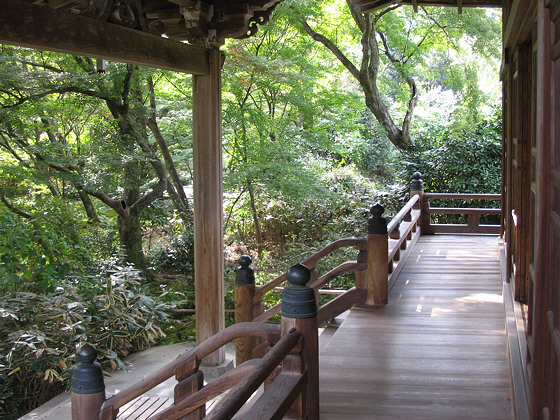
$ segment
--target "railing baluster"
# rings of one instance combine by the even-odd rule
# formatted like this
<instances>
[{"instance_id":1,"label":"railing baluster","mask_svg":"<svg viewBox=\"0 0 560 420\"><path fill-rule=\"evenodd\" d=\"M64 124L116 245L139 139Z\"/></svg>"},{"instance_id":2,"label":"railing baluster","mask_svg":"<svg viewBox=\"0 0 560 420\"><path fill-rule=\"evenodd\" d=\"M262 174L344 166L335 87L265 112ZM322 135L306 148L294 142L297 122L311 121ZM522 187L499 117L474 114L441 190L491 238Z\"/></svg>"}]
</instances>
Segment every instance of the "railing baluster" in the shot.
<instances>
[{"instance_id":1,"label":"railing baluster","mask_svg":"<svg viewBox=\"0 0 560 420\"><path fill-rule=\"evenodd\" d=\"M176 404L202 389L204 384L204 376L202 372L198 370L199 366L198 367L199 362L196 358L192 358L188 363L177 370L176 377L177 383L174 388L174 404ZM181 417L181 420L202 420L206 414L205 404L185 416Z\"/></svg>"}]
</instances>

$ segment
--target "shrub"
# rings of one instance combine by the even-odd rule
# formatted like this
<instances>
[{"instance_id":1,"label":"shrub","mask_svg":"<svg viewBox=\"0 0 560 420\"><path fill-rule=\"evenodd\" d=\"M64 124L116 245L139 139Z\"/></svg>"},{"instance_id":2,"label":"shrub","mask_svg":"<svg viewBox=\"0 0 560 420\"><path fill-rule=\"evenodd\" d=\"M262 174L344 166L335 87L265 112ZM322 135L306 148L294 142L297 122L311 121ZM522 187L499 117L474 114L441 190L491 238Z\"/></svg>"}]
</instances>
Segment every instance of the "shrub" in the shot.
<instances>
[{"instance_id":1,"label":"shrub","mask_svg":"<svg viewBox=\"0 0 560 420\"><path fill-rule=\"evenodd\" d=\"M98 360L106 371L124 367L121 358L137 350L147 347L164 336L158 324L167 317L158 301L141 294L138 271L129 266L119 266L111 265L90 278L83 277L70 279L64 284L59 285L54 293L40 294L29 292L15 292L2 298L0 308L0 417L16 417L43 403L64 389L68 384L75 351L78 345L86 341L96 346L99 352Z\"/></svg>"}]
</instances>

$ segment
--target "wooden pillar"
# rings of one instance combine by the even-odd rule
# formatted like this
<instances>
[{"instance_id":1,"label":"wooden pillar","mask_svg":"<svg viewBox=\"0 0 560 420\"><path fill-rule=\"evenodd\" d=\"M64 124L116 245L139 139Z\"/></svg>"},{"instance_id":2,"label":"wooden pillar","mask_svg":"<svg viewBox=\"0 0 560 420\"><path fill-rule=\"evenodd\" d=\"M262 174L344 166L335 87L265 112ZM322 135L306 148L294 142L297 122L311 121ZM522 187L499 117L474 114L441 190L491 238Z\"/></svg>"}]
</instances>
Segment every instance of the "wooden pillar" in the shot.
<instances>
[{"instance_id":1,"label":"wooden pillar","mask_svg":"<svg viewBox=\"0 0 560 420\"><path fill-rule=\"evenodd\" d=\"M384 305L388 302L388 272L389 274L387 221L382 215L385 209L379 204L375 204L370 210L372 215L368 221L367 250L368 259L367 276L367 295L366 304L373 305L379 306Z\"/></svg>"},{"instance_id":2,"label":"wooden pillar","mask_svg":"<svg viewBox=\"0 0 560 420\"><path fill-rule=\"evenodd\" d=\"M319 374L317 308L314 289L306 284L311 280L311 271L302 264L298 264L288 269L287 278L290 285L284 289L282 304L282 335L287 334L293 327L301 333L303 339L284 360L282 364L282 373L300 373L307 372L307 383L304 391L296 400L285 417L302 419L315 420L319 419Z\"/></svg>"},{"instance_id":3,"label":"wooden pillar","mask_svg":"<svg viewBox=\"0 0 560 420\"><path fill-rule=\"evenodd\" d=\"M430 215L424 212L428 205L424 200L424 188L423 184L422 175L420 172L415 172L412 177L410 189L410 196L419 195L419 200L413 207L421 210L421 214L419 220L420 229L422 234L428 233L429 229L430 221Z\"/></svg>"},{"instance_id":4,"label":"wooden pillar","mask_svg":"<svg viewBox=\"0 0 560 420\"><path fill-rule=\"evenodd\" d=\"M235 301L235 323L250 322L253 320L254 310L254 299L255 289L254 270L250 265L253 259L248 255L243 255L239 260L240 265L236 270ZM246 336L236 339L236 365L238 366L242 363L253 358L253 351L255 344L255 337Z\"/></svg>"},{"instance_id":5,"label":"wooden pillar","mask_svg":"<svg viewBox=\"0 0 560 420\"><path fill-rule=\"evenodd\" d=\"M193 149L194 183L194 226L195 272L196 339L198 344L225 328L224 279L222 189L221 100L221 52L217 49L212 49L209 53L209 74L193 76ZM223 348L204 358L204 364L217 365L223 362L225 354Z\"/></svg>"},{"instance_id":6,"label":"wooden pillar","mask_svg":"<svg viewBox=\"0 0 560 420\"><path fill-rule=\"evenodd\" d=\"M76 353L76 364L73 369L72 378L71 410L72 414L72 420L99 420L101 408L105 400L105 388L102 369L100 364L95 361L98 354L97 350L91 345L86 343L79 348Z\"/></svg>"}]
</instances>

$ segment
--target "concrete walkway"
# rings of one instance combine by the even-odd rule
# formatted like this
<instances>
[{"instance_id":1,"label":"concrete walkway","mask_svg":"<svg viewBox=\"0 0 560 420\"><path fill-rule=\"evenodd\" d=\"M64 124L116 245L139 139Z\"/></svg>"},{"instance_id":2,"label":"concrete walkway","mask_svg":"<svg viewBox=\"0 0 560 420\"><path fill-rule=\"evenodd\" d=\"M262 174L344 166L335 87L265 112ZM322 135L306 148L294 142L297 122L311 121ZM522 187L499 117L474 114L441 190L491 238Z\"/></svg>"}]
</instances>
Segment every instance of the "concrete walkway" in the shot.
<instances>
[{"instance_id":1,"label":"concrete walkway","mask_svg":"<svg viewBox=\"0 0 560 420\"><path fill-rule=\"evenodd\" d=\"M123 360L129 372L121 371L114 372L111 377L105 378L106 392L107 398L123 390L182 354L194 347L194 343L188 342L170 345L154 347L131 355ZM21 418L21 420L71 420L71 394L65 392L55 397L49 401ZM173 389L177 382L173 377L144 394L144 396L169 398L173 398ZM227 370L229 366L225 365L217 368L201 367L206 381L210 382ZM235 345L232 341L226 345L226 363L232 366L235 359Z\"/></svg>"}]
</instances>

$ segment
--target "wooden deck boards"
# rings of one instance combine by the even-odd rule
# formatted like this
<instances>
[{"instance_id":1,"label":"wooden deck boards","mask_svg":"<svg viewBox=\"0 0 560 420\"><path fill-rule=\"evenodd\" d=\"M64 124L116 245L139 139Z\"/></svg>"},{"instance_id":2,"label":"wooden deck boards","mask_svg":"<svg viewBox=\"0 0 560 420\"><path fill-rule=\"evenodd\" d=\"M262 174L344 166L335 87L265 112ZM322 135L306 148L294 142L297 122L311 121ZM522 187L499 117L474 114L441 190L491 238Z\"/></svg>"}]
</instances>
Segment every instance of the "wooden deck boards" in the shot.
<instances>
[{"instance_id":1,"label":"wooden deck boards","mask_svg":"<svg viewBox=\"0 0 560 420\"><path fill-rule=\"evenodd\" d=\"M321 419L514 419L514 413L505 334L505 318L499 262L497 237L460 235L423 236L412 251L391 292L387 306L372 309L354 308L322 351L320 357Z\"/></svg>"}]
</instances>

